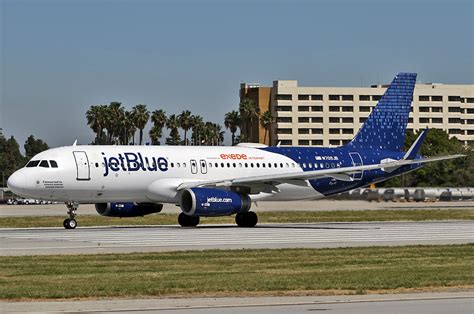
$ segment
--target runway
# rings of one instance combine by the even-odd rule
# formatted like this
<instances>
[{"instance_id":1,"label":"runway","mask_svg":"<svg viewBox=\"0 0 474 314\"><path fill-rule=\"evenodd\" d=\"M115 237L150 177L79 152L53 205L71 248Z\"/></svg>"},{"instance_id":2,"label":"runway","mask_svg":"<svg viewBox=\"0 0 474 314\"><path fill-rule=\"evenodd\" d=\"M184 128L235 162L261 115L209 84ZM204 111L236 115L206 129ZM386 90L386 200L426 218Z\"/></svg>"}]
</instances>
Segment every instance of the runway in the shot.
<instances>
[{"instance_id":1,"label":"runway","mask_svg":"<svg viewBox=\"0 0 474 314\"><path fill-rule=\"evenodd\" d=\"M351 313L472 313L473 304L472 291L464 292L430 293L354 295L350 296L314 296L292 297L281 296L277 297L239 297L217 298L174 298L124 299L68 301L0 302L1 309L9 313L17 312L26 313L40 312L87 313L117 313L132 312L187 313L258 313L262 314L283 313L306 313L310 312Z\"/></svg>"},{"instance_id":2,"label":"runway","mask_svg":"<svg viewBox=\"0 0 474 314\"><path fill-rule=\"evenodd\" d=\"M187 250L256 248L313 248L371 246L391 246L425 244L458 244L474 242L474 221L449 221L444 222L401 222L345 223L281 224L261 224L254 228L240 228L233 225L203 225L196 228L184 228L177 226L117 227L94 227L69 230L58 228L0 229L1 245L0 255L76 254L148 252Z\"/></svg>"}]
</instances>

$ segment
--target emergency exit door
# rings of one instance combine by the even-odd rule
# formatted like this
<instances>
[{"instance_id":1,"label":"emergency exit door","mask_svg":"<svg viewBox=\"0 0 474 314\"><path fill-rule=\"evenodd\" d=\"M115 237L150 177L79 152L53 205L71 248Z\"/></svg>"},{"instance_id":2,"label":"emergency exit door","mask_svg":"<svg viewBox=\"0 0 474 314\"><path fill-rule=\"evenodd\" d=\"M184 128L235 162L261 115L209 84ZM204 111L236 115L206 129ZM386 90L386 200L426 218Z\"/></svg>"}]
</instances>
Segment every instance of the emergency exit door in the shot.
<instances>
[{"instance_id":1,"label":"emergency exit door","mask_svg":"<svg viewBox=\"0 0 474 314\"><path fill-rule=\"evenodd\" d=\"M90 180L90 170L88 158L86 152L82 151L74 151L73 154L75 159L77 172L77 180Z\"/></svg>"}]
</instances>

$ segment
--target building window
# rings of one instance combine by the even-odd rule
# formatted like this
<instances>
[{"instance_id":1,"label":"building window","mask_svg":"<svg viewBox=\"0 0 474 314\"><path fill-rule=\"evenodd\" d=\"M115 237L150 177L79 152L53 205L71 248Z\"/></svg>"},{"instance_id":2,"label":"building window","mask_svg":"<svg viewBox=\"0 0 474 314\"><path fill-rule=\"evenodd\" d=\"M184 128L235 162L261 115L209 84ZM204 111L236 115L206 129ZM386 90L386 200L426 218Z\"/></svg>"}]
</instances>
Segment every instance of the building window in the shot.
<instances>
[{"instance_id":1,"label":"building window","mask_svg":"<svg viewBox=\"0 0 474 314\"><path fill-rule=\"evenodd\" d=\"M342 123L353 123L353 118L351 117L343 117L342 119Z\"/></svg>"},{"instance_id":2,"label":"building window","mask_svg":"<svg viewBox=\"0 0 474 314\"><path fill-rule=\"evenodd\" d=\"M460 129L449 129L449 132L447 133L452 134L463 135L464 133L464 131Z\"/></svg>"},{"instance_id":3,"label":"building window","mask_svg":"<svg viewBox=\"0 0 474 314\"><path fill-rule=\"evenodd\" d=\"M323 129L321 128L312 128L311 130L312 134L323 134Z\"/></svg>"},{"instance_id":4,"label":"building window","mask_svg":"<svg viewBox=\"0 0 474 314\"><path fill-rule=\"evenodd\" d=\"M322 101L323 99L323 95L311 95L311 100L316 101Z\"/></svg>"},{"instance_id":5,"label":"building window","mask_svg":"<svg viewBox=\"0 0 474 314\"><path fill-rule=\"evenodd\" d=\"M342 100L345 101L353 101L354 99L353 95L342 95Z\"/></svg>"},{"instance_id":6,"label":"building window","mask_svg":"<svg viewBox=\"0 0 474 314\"><path fill-rule=\"evenodd\" d=\"M329 100L332 101L336 101L340 100L340 95L329 95Z\"/></svg>"},{"instance_id":7,"label":"building window","mask_svg":"<svg viewBox=\"0 0 474 314\"><path fill-rule=\"evenodd\" d=\"M278 123L292 123L292 117L278 117L277 120Z\"/></svg>"},{"instance_id":8,"label":"building window","mask_svg":"<svg viewBox=\"0 0 474 314\"><path fill-rule=\"evenodd\" d=\"M329 130L329 134L340 134L340 129L336 128L330 128Z\"/></svg>"},{"instance_id":9,"label":"building window","mask_svg":"<svg viewBox=\"0 0 474 314\"><path fill-rule=\"evenodd\" d=\"M429 118L419 118L419 122L422 123L429 123Z\"/></svg>"},{"instance_id":10,"label":"building window","mask_svg":"<svg viewBox=\"0 0 474 314\"><path fill-rule=\"evenodd\" d=\"M449 118L448 121L448 123L461 123L461 119L459 118Z\"/></svg>"},{"instance_id":11,"label":"building window","mask_svg":"<svg viewBox=\"0 0 474 314\"><path fill-rule=\"evenodd\" d=\"M298 106L298 111L301 112L309 112L309 108L311 107L308 106Z\"/></svg>"},{"instance_id":12,"label":"building window","mask_svg":"<svg viewBox=\"0 0 474 314\"><path fill-rule=\"evenodd\" d=\"M298 94L298 100L308 100L310 99L310 95L304 95L300 94L299 96Z\"/></svg>"},{"instance_id":13,"label":"building window","mask_svg":"<svg viewBox=\"0 0 474 314\"><path fill-rule=\"evenodd\" d=\"M461 102L460 96L448 96L448 101L451 102Z\"/></svg>"},{"instance_id":14,"label":"building window","mask_svg":"<svg viewBox=\"0 0 474 314\"><path fill-rule=\"evenodd\" d=\"M432 107L431 110L433 112L443 112L443 108L441 107Z\"/></svg>"},{"instance_id":15,"label":"building window","mask_svg":"<svg viewBox=\"0 0 474 314\"><path fill-rule=\"evenodd\" d=\"M290 128L278 128L277 130L277 134L292 134L292 129Z\"/></svg>"},{"instance_id":16,"label":"building window","mask_svg":"<svg viewBox=\"0 0 474 314\"><path fill-rule=\"evenodd\" d=\"M298 145L304 146L308 146L310 143L310 141L308 140L298 140Z\"/></svg>"},{"instance_id":17,"label":"building window","mask_svg":"<svg viewBox=\"0 0 474 314\"><path fill-rule=\"evenodd\" d=\"M469 124L474 124L474 119L466 119L466 123Z\"/></svg>"},{"instance_id":18,"label":"building window","mask_svg":"<svg viewBox=\"0 0 474 314\"><path fill-rule=\"evenodd\" d=\"M411 116L408 120L408 123L413 123L413 119Z\"/></svg>"},{"instance_id":19,"label":"building window","mask_svg":"<svg viewBox=\"0 0 474 314\"><path fill-rule=\"evenodd\" d=\"M290 106L277 106L276 109L278 111L283 111L290 112L292 111L292 107Z\"/></svg>"},{"instance_id":20,"label":"building window","mask_svg":"<svg viewBox=\"0 0 474 314\"><path fill-rule=\"evenodd\" d=\"M339 123L340 121L341 120L337 117L329 117L329 122L332 123Z\"/></svg>"},{"instance_id":21,"label":"building window","mask_svg":"<svg viewBox=\"0 0 474 314\"><path fill-rule=\"evenodd\" d=\"M329 109L330 112L338 112L340 111L340 107L338 106L330 106Z\"/></svg>"},{"instance_id":22,"label":"building window","mask_svg":"<svg viewBox=\"0 0 474 314\"><path fill-rule=\"evenodd\" d=\"M345 112L353 112L353 107L351 106L342 106L342 111Z\"/></svg>"},{"instance_id":23,"label":"building window","mask_svg":"<svg viewBox=\"0 0 474 314\"><path fill-rule=\"evenodd\" d=\"M467 130L467 135L474 135L474 130Z\"/></svg>"},{"instance_id":24,"label":"building window","mask_svg":"<svg viewBox=\"0 0 474 314\"><path fill-rule=\"evenodd\" d=\"M429 107L419 107L419 112L429 112Z\"/></svg>"},{"instance_id":25,"label":"building window","mask_svg":"<svg viewBox=\"0 0 474 314\"><path fill-rule=\"evenodd\" d=\"M329 143L331 145L338 146L340 145L340 141L338 140L330 140Z\"/></svg>"},{"instance_id":26,"label":"building window","mask_svg":"<svg viewBox=\"0 0 474 314\"><path fill-rule=\"evenodd\" d=\"M367 119L366 117L360 117L359 120L360 123L365 123Z\"/></svg>"},{"instance_id":27,"label":"building window","mask_svg":"<svg viewBox=\"0 0 474 314\"><path fill-rule=\"evenodd\" d=\"M345 134L353 134L353 129L345 128L343 130L342 128L342 133Z\"/></svg>"},{"instance_id":28,"label":"building window","mask_svg":"<svg viewBox=\"0 0 474 314\"><path fill-rule=\"evenodd\" d=\"M322 146L323 144L323 140L313 140L311 141L312 145Z\"/></svg>"},{"instance_id":29,"label":"building window","mask_svg":"<svg viewBox=\"0 0 474 314\"><path fill-rule=\"evenodd\" d=\"M466 102L469 103L474 103L474 98L466 98Z\"/></svg>"},{"instance_id":30,"label":"building window","mask_svg":"<svg viewBox=\"0 0 474 314\"><path fill-rule=\"evenodd\" d=\"M316 112L321 112L323 111L323 107L321 106L311 106L311 111Z\"/></svg>"},{"instance_id":31,"label":"building window","mask_svg":"<svg viewBox=\"0 0 474 314\"><path fill-rule=\"evenodd\" d=\"M323 123L323 117L312 117L312 123Z\"/></svg>"},{"instance_id":32,"label":"building window","mask_svg":"<svg viewBox=\"0 0 474 314\"><path fill-rule=\"evenodd\" d=\"M359 109L360 112L370 112L371 108L370 110L370 106L360 106Z\"/></svg>"},{"instance_id":33,"label":"building window","mask_svg":"<svg viewBox=\"0 0 474 314\"><path fill-rule=\"evenodd\" d=\"M359 95L359 100L362 101L370 101L370 95Z\"/></svg>"},{"instance_id":34,"label":"building window","mask_svg":"<svg viewBox=\"0 0 474 314\"><path fill-rule=\"evenodd\" d=\"M461 112L461 108L459 107L449 107L448 110L448 112L453 113L459 113Z\"/></svg>"},{"instance_id":35,"label":"building window","mask_svg":"<svg viewBox=\"0 0 474 314\"><path fill-rule=\"evenodd\" d=\"M292 95L290 94L277 94L276 97L277 100L292 100Z\"/></svg>"},{"instance_id":36,"label":"building window","mask_svg":"<svg viewBox=\"0 0 474 314\"><path fill-rule=\"evenodd\" d=\"M372 99L373 101L377 101L381 99L382 96L380 95L372 95Z\"/></svg>"},{"instance_id":37,"label":"building window","mask_svg":"<svg viewBox=\"0 0 474 314\"><path fill-rule=\"evenodd\" d=\"M292 140L280 140L280 145L289 146L293 145L292 144Z\"/></svg>"},{"instance_id":38,"label":"building window","mask_svg":"<svg viewBox=\"0 0 474 314\"><path fill-rule=\"evenodd\" d=\"M432 118L432 123L440 124L443 123L443 119L441 118Z\"/></svg>"},{"instance_id":39,"label":"building window","mask_svg":"<svg viewBox=\"0 0 474 314\"><path fill-rule=\"evenodd\" d=\"M310 122L310 118L308 117L299 117L298 120L299 123L308 123Z\"/></svg>"},{"instance_id":40,"label":"building window","mask_svg":"<svg viewBox=\"0 0 474 314\"><path fill-rule=\"evenodd\" d=\"M429 96L419 96L419 101L427 101L425 102L429 101Z\"/></svg>"},{"instance_id":41,"label":"building window","mask_svg":"<svg viewBox=\"0 0 474 314\"><path fill-rule=\"evenodd\" d=\"M298 130L298 134L309 134L310 132L308 128L299 128Z\"/></svg>"},{"instance_id":42,"label":"building window","mask_svg":"<svg viewBox=\"0 0 474 314\"><path fill-rule=\"evenodd\" d=\"M474 108L468 108L467 110L466 108L466 113L469 114L474 114Z\"/></svg>"},{"instance_id":43,"label":"building window","mask_svg":"<svg viewBox=\"0 0 474 314\"><path fill-rule=\"evenodd\" d=\"M433 101L439 102L443 101L443 96L432 96L431 99Z\"/></svg>"}]
</instances>

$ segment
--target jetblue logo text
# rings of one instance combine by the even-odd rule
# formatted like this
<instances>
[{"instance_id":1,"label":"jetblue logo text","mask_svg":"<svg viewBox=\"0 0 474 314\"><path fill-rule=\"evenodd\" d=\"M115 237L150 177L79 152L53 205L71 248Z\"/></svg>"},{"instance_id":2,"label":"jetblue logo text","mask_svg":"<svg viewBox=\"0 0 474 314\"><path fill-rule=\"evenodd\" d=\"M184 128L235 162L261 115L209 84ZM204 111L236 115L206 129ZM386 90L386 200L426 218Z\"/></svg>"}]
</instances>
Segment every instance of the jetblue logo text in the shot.
<instances>
[{"instance_id":1,"label":"jetblue logo text","mask_svg":"<svg viewBox=\"0 0 474 314\"><path fill-rule=\"evenodd\" d=\"M142 156L141 153L135 153L127 152L122 154L119 153L117 157L106 157L104 153L102 153L105 167L103 176L105 177L108 176L109 172L127 171L131 172L138 171L163 171L163 172L168 170L168 162L165 158L161 157L150 157L152 158Z\"/></svg>"}]
</instances>

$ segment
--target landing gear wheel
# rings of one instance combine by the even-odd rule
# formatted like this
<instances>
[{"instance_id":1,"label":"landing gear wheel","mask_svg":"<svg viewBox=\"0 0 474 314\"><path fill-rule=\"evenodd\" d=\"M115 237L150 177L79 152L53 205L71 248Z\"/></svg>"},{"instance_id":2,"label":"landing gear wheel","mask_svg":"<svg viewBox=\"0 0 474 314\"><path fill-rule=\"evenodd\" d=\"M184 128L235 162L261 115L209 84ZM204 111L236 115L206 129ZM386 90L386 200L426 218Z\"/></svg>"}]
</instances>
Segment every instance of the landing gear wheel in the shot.
<instances>
[{"instance_id":1,"label":"landing gear wheel","mask_svg":"<svg viewBox=\"0 0 474 314\"><path fill-rule=\"evenodd\" d=\"M75 219L65 219L63 222L63 227L64 225L65 229L75 229L77 227L77 223Z\"/></svg>"},{"instance_id":2,"label":"landing gear wheel","mask_svg":"<svg viewBox=\"0 0 474 314\"><path fill-rule=\"evenodd\" d=\"M199 223L200 219L199 216L189 216L183 213L180 213L178 217L178 223L183 227L196 227Z\"/></svg>"},{"instance_id":3,"label":"landing gear wheel","mask_svg":"<svg viewBox=\"0 0 474 314\"><path fill-rule=\"evenodd\" d=\"M258 215L254 212L248 211L250 212L242 213L238 213L235 218L236 224L240 227L253 227L257 224L258 220Z\"/></svg>"},{"instance_id":4,"label":"landing gear wheel","mask_svg":"<svg viewBox=\"0 0 474 314\"><path fill-rule=\"evenodd\" d=\"M76 211L79 205L78 203L74 202L67 202L66 205L68 209L68 212L69 218L68 218L63 221L63 225L65 229L75 229L77 226L77 222L75 219L76 215L77 217Z\"/></svg>"}]
</instances>

